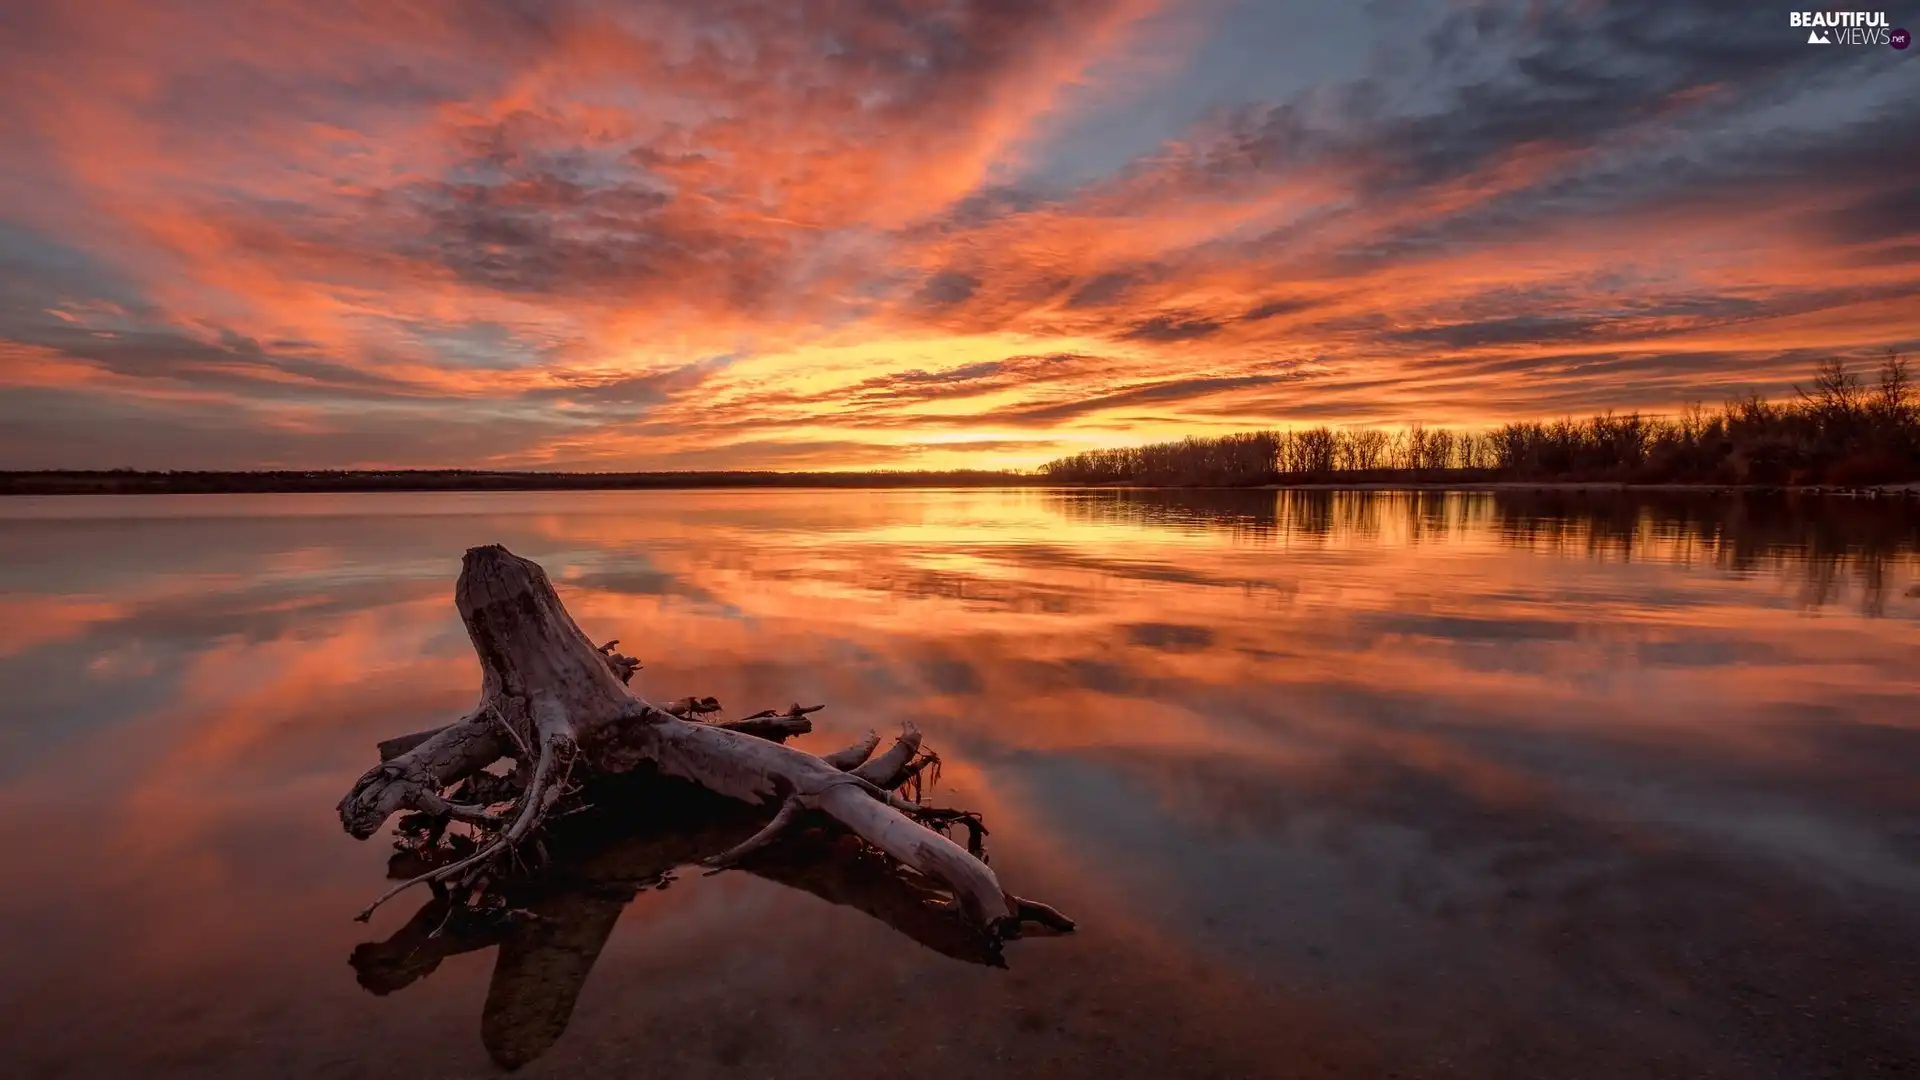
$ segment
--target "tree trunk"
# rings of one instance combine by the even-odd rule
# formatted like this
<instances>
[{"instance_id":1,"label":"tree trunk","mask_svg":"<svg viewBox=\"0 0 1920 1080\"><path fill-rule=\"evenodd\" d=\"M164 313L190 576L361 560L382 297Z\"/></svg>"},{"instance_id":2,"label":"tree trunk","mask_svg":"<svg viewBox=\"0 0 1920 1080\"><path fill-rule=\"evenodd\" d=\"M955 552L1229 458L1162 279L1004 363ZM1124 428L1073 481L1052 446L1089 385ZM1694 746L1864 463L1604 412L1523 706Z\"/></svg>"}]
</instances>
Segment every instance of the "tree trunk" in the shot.
<instances>
[{"instance_id":1,"label":"tree trunk","mask_svg":"<svg viewBox=\"0 0 1920 1080\"><path fill-rule=\"evenodd\" d=\"M454 725L383 742L382 760L338 804L343 827L356 838L369 838L396 812L413 811L401 824L425 844L436 844L453 821L469 826L477 836L470 853L392 888L360 916L410 885L426 883L455 902L474 902L530 853L539 856L541 826L561 800L578 801L592 776L626 772L645 763L721 795L777 810L763 830L709 861L722 868L780 839L784 832L821 815L949 893L969 922L995 940L1016 935L1023 918L1059 927L1072 925L1051 909L1009 895L977 852L982 829L975 814L923 806L896 791L938 758L919 754L920 736L909 728L888 752L870 760L877 738L823 757L780 744L779 739L809 730L808 709L795 704L784 714L765 713L729 724L699 719L719 707L711 699L687 698L661 709L637 697L625 686L639 663L608 645L596 648L571 619L541 567L496 545L467 551L455 598L482 667L482 688L476 709ZM957 823L968 828L970 849L961 847L938 830ZM503 757L516 763L510 776L485 771Z\"/></svg>"}]
</instances>

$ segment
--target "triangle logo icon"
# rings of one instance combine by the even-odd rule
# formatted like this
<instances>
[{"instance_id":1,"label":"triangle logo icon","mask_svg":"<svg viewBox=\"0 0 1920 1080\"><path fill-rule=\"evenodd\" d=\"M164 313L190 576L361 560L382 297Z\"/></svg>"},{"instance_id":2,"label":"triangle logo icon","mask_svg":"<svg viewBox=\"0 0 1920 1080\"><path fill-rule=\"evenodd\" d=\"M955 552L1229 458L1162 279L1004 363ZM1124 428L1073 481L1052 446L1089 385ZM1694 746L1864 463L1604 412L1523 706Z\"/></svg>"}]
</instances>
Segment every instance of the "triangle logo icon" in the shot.
<instances>
[{"instance_id":1,"label":"triangle logo icon","mask_svg":"<svg viewBox=\"0 0 1920 1080\"><path fill-rule=\"evenodd\" d=\"M1817 29L1810 32L1807 44L1831 44L1830 39Z\"/></svg>"}]
</instances>

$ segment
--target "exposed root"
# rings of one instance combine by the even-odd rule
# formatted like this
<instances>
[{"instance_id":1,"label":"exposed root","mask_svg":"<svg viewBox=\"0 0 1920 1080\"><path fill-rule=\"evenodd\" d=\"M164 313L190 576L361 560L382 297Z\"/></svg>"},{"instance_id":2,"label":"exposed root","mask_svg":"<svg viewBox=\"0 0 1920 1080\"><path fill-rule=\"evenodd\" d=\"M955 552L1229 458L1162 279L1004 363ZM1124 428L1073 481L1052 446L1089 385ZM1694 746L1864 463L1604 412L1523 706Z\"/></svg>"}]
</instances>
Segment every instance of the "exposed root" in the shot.
<instances>
[{"instance_id":1,"label":"exposed root","mask_svg":"<svg viewBox=\"0 0 1920 1080\"><path fill-rule=\"evenodd\" d=\"M752 836L724 852L704 860L704 864L711 868L710 872L717 872L735 864L745 857L774 843L797 821L804 807L799 797L788 797L770 822Z\"/></svg>"},{"instance_id":2,"label":"exposed root","mask_svg":"<svg viewBox=\"0 0 1920 1080\"><path fill-rule=\"evenodd\" d=\"M803 706L795 702L782 713L769 709L737 719L726 721L718 720L710 721L713 725L756 737L778 742L791 737L808 733L813 729L809 714L819 711L825 705ZM714 697L690 697L670 701L659 710L682 720L697 721L722 710L721 703Z\"/></svg>"},{"instance_id":3,"label":"exposed root","mask_svg":"<svg viewBox=\"0 0 1920 1080\"><path fill-rule=\"evenodd\" d=\"M980 814L976 812L953 808L935 808L918 805L917 801L902 799L894 805L920 823L943 834L957 825L967 830L967 852L977 858L985 859L984 848L984 838L988 833Z\"/></svg>"},{"instance_id":4,"label":"exposed root","mask_svg":"<svg viewBox=\"0 0 1920 1080\"><path fill-rule=\"evenodd\" d=\"M880 738L877 732L869 731L862 741L846 748L822 756L822 760L842 771L852 770L868 760L878 746Z\"/></svg>"},{"instance_id":5,"label":"exposed root","mask_svg":"<svg viewBox=\"0 0 1920 1080\"><path fill-rule=\"evenodd\" d=\"M503 776L483 771L468 776L448 793L459 796L461 801L480 806L489 806L516 801L524 789L512 776Z\"/></svg>"},{"instance_id":6,"label":"exposed root","mask_svg":"<svg viewBox=\"0 0 1920 1080\"><path fill-rule=\"evenodd\" d=\"M671 701L661 708L669 714L684 719L690 719L720 711L721 706L717 699L712 697L687 697Z\"/></svg>"},{"instance_id":7,"label":"exposed root","mask_svg":"<svg viewBox=\"0 0 1920 1080\"><path fill-rule=\"evenodd\" d=\"M414 808L432 818L447 819L486 828L497 828L504 824L504 820L488 812L484 805L450 802L435 793L422 791L413 796L411 801Z\"/></svg>"},{"instance_id":8,"label":"exposed root","mask_svg":"<svg viewBox=\"0 0 1920 1080\"><path fill-rule=\"evenodd\" d=\"M941 768L941 758L933 751L924 751L901 770L901 774L880 785L887 790L901 791L912 801L921 802L939 780Z\"/></svg>"},{"instance_id":9,"label":"exposed root","mask_svg":"<svg viewBox=\"0 0 1920 1080\"><path fill-rule=\"evenodd\" d=\"M885 791L900 791L904 789L912 801L919 802L939 779L941 760L936 753L922 750L922 735L910 722L903 726L903 732L886 752L865 762L852 770L858 776Z\"/></svg>"},{"instance_id":10,"label":"exposed root","mask_svg":"<svg viewBox=\"0 0 1920 1080\"><path fill-rule=\"evenodd\" d=\"M784 717L791 718L805 716L823 709L825 705L802 706L797 702L793 702L784 712L776 712L770 708L743 718L735 723L775 717Z\"/></svg>"},{"instance_id":11,"label":"exposed root","mask_svg":"<svg viewBox=\"0 0 1920 1080\"><path fill-rule=\"evenodd\" d=\"M1015 912L1015 925L1010 928L1013 932L1002 936L1017 936L1018 924L1028 922L1035 923L1055 932L1066 933L1076 929L1076 922L1049 905L1008 894L1008 899Z\"/></svg>"},{"instance_id":12,"label":"exposed root","mask_svg":"<svg viewBox=\"0 0 1920 1080\"><path fill-rule=\"evenodd\" d=\"M714 726L721 727L757 738L780 742L787 738L810 733L813 726L808 714L821 710L825 705L802 706L795 702L784 713L768 710L735 720L715 722Z\"/></svg>"},{"instance_id":13,"label":"exposed root","mask_svg":"<svg viewBox=\"0 0 1920 1080\"><path fill-rule=\"evenodd\" d=\"M576 753L575 740L564 709L550 698L536 698L530 712L540 740L540 753L530 782L510 815L496 816L481 811L474 823L497 831L492 840L465 858L417 876L392 887L358 915L356 920L366 922L378 907L413 886L430 882L445 883L459 879L455 892L484 891L485 876L528 837L564 791ZM470 819L453 813L454 806L427 793L417 793L414 798L429 797L440 804L440 808L421 807L424 812L466 821ZM463 814L472 808L459 807Z\"/></svg>"},{"instance_id":14,"label":"exposed root","mask_svg":"<svg viewBox=\"0 0 1920 1080\"><path fill-rule=\"evenodd\" d=\"M636 658L618 653L613 650L619 643L617 639L602 644L596 649L603 657L610 671L624 684L630 683L632 675L643 667Z\"/></svg>"},{"instance_id":15,"label":"exposed root","mask_svg":"<svg viewBox=\"0 0 1920 1080\"><path fill-rule=\"evenodd\" d=\"M443 726L379 741L377 748L381 762L389 761L416 748L453 725Z\"/></svg>"},{"instance_id":16,"label":"exposed root","mask_svg":"<svg viewBox=\"0 0 1920 1080\"><path fill-rule=\"evenodd\" d=\"M898 785L890 781L909 765L920 748L922 736L912 723L904 723L902 733L891 747L852 770L853 774L885 790L889 790Z\"/></svg>"}]
</instances>

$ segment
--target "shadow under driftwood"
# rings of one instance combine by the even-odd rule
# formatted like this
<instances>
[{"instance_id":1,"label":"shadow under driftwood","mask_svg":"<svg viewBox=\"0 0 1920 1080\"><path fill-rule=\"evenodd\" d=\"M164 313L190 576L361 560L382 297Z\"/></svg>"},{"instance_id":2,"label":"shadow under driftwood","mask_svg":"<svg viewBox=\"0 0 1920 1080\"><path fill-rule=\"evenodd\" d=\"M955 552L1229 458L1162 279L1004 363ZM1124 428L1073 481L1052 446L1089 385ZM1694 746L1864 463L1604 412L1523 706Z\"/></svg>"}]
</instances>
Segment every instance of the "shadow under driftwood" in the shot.
<instances>
[{"instance_id":1,"label":"shadow under driftwood","mask_svg":"<svg viewBox=\"0 0 1920 1080\"><path fill-rule=\"evenodd\" d=\"M349 959L361 985L374 994L392 994L429 975L448 957L495 946L499 948L481 1021L481 1039L493 1060L509 1069L528 1063L549 1049L565 1030L586 981L626 906L643 890L668 887L678 871L731 849L765 825L765 812L672 778L640 774L613 779L596 790L594 808L557 824L548 837L549 865L505 888L506 909L471 912L433 897L387 940L360 944ZM743 857L730 872L750 873L868 914L931 950L964 962L1004 968L1001 942L970 924L934 885L822 820L817 828L795 829L779 842ZM390 862L390 877L410 878L428 867L418 854L398 850Z\"/></svg>"}]
</instances>

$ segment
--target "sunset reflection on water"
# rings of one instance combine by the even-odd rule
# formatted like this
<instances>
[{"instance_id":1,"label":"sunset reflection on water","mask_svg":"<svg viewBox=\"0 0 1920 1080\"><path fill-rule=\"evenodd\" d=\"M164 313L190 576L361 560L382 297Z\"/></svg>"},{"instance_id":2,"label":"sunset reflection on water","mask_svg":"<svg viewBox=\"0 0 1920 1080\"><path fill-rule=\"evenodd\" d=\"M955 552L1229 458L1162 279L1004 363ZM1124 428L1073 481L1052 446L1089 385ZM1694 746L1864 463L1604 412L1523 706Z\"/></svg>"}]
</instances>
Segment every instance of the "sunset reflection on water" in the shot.
<instances>
[{"instance_id":1,"label":"sunset reflection on water","mask_svg":"<svg viewBox=\"0 0 1920 1080\"><path fill-rule=\"evenodd\" d=\"M1916 1066L1920 900L1920 509L1910 503L1585 493L1146 492L1014 490L71 498L0 503L0 835L10 851L0 1005L14 1020L0 1046L25 1075L472 1075L488 1070L474 1033L489 960L470 954L392 997L364 994L344 962L354 944L391 933L406 913L350 921L381 887L382 847L344 837L331 810L384 737L450 720L472 702L478 671L450 598L463 549L495 541L544 564L583 630L643 660L636 686L651 699L714 694L736 715L797 700L829 703L803 746L824 751L912 720L947 761L937 799L985 812L1002 880L1078 916L1079 934L1012 945L1007 972L956 964L858 914L741 874L689 880L629 907L560 1041L521 1075L623 1075L638 1062L679 1074L838 1075L849 1061L938 1075L1408 1072L1413 1075L1861 1075L1863 1061Z\"/></svg>"}]
</instances>

